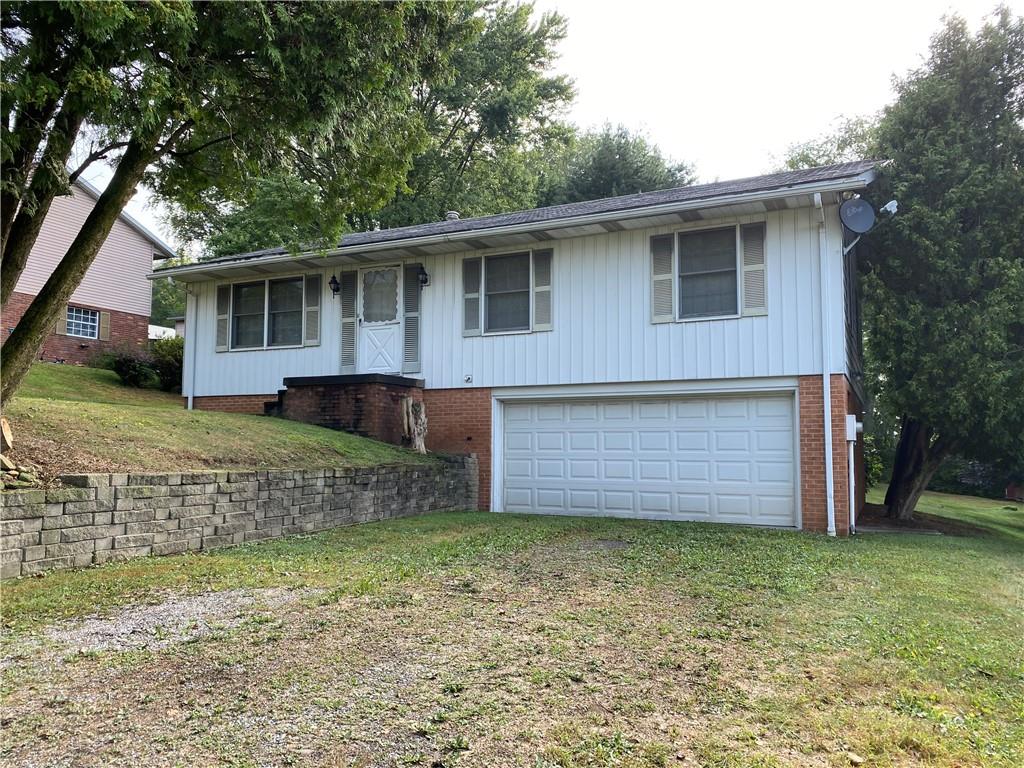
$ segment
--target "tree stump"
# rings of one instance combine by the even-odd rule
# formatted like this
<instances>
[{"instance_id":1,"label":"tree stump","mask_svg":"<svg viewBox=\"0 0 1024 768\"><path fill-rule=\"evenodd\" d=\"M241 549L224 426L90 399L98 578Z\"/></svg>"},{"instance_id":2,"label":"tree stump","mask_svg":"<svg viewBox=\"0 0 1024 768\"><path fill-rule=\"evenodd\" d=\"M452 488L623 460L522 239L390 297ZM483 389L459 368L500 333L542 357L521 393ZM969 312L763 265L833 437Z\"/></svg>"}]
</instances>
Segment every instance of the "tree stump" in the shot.
<instances>
[{"instance_id":1,"label":"tree stump","mask_svg":"<svg viewBox=\"0 0 1024 768\"><path fill-rule=\"evenodd\" d=\"M423 454L427 452L425 446L425 439L427 432L427 422L424 405L421 401L406 396L402 401L403 435L409 442L411 448L419 453Z\"/></svg>"}]
</instances>

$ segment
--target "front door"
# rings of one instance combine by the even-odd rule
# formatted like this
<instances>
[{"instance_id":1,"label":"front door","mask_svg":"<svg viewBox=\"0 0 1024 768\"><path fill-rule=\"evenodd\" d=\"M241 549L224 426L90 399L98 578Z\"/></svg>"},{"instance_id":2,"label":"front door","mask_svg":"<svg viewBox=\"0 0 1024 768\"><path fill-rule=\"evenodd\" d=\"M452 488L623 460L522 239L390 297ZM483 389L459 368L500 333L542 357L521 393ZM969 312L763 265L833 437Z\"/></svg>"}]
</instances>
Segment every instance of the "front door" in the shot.
<instances>
[{"instance_id":1,"label":"front door","mask_svg":"<svg viewBox=\"0 0 1024 768\"><path fill-rule=\"evenodd\" d=\"M402 346L402 336L400 303L402 270L396 266L362 268L359 273L358 326L358 347L357 362L360 373L383 373L396 374L401 372Z\"/></svg>"}]
</instances>

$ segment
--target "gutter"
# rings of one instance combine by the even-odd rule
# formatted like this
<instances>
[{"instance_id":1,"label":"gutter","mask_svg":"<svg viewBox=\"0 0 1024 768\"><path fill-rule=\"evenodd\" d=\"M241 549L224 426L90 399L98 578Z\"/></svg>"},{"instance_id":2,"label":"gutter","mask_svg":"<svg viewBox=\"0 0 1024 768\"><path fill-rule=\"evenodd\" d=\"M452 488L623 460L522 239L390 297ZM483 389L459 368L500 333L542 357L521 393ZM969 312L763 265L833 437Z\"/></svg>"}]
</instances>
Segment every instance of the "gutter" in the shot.
<instances>
[{"instance_id":1,"label":"gutter","mask_svg":"<svg viewBox=\"0 0 1024 768\"><path fill-rule=\"evenodd\" d=\"M311 251L278 254L244 260L191 264L151 273L147 277L153 279L213 271L250 265L264 265L287 262L306 257L329 257L355 253L367 253L458 242L489 236L522 234L550 228L564 228L596 224L630 217L641 218L698 209L773 199L791 194L814 194L819 201L822 194L866 187L877 175L875 171L868 171L857 175L826 181L787 187L779 187L768 190L627 209L539 222L534 222L391 240L359 246L341 246L325 251Z\"/></svg>"},{"instance_id":2,"label":"gutter","mask_svg":"<svg viewBox=\"0 0 1024 768\"><path fill-rule=\"evenodd\" d=\"M832 427L831 388L830 384L831 370L831 329L830 316L831 312L830 289L830 272L828 262L827 220L820 192L814 194L814 206L818 213L819 241L819 258L821 305L823 415L824 425L824 455L827 523L827 535L836 537Z\"/></svg>"}]
</instances>

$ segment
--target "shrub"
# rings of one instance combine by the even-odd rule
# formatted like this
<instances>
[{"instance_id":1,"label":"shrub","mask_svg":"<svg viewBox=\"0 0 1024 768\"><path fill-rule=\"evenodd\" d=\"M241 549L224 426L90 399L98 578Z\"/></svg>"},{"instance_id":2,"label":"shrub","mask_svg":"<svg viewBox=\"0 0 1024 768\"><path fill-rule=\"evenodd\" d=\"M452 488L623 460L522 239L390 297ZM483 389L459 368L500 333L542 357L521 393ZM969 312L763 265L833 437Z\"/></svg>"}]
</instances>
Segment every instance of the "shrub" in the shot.
<instances>
[{"instance_id":1,"label":"shrub","mask_svg":"<svg viewBox=\"0 0 1024 768\"><path fill-rule=\"evenodd\" d=\"M156 340L151 344L152 364L160 383L160 388L166 391L180 391L182 382L183 369L184 337L170 337Z\"/></svg>"},{"instance_id":2,"label":"shrub","mask_svg":"<svg viewBox=\"0 0 1024 768\"><path fill-rule=\"evenodd\" d=\"M112 364L112 368L126 386L137 387L141 388L154 386L158 380L149 355L139 350L125 349L114 353Z\"/></svg>"}]
</instances>

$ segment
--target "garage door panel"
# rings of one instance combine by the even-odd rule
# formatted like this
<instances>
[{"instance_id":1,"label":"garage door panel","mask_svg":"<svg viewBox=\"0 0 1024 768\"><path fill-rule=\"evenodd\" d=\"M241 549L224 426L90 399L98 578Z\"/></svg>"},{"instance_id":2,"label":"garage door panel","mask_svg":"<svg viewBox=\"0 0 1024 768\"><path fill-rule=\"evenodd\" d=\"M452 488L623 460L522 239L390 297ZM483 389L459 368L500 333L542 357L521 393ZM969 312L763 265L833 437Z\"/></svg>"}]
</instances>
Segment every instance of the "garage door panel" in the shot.
<instances>
[{"instance_id":1,"label":"garage door panel","mask_svg":"<svg viewBox=\"0 0 1024 768\"><path fill-rule=\"evenodd\" d=\"M788 526L796 525L793 397L768 395L751 397L694 397L523 403L505 406L503 467L504 507L512 511L727 522Z\"/></svg>"}]
</instances>

